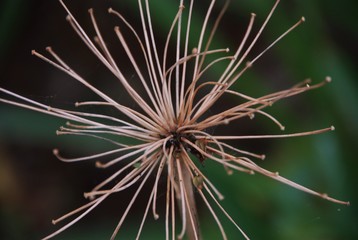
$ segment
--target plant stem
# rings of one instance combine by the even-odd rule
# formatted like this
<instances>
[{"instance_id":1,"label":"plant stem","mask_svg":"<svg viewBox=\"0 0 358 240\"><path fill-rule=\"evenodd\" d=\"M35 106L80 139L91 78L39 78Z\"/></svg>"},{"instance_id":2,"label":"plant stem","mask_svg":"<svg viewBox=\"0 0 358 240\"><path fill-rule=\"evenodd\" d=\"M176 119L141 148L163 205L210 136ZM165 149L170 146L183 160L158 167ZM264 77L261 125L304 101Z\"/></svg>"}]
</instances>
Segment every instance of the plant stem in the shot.
<instances>
[{"instance_id":1,"label":"plant stem","mask_svg":"<svg viewBox=\"0 0 358 240\"><path fill-rule=\"evenodd\" d=\"M187 207L185 213L187 218L186 225L186 232L188 240L200 240L201 238L197 210L194 193L193 185L191 176L189 170L185 167L183 167L182 170L183 183L185 190L187 194L188 202L193 219L193 224L191 221L189 215L189 210ZM181 206L181 204L178 205Z\"/></svg>"}]
</instances>

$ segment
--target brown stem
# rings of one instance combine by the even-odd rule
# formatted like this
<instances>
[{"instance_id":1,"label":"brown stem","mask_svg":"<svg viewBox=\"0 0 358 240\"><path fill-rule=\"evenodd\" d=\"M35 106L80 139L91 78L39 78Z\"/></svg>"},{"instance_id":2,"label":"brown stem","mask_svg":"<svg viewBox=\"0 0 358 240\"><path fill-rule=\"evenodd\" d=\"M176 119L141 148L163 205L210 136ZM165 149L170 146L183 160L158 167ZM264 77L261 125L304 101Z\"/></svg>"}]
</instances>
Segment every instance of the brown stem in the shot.
<instances>
[{"instance_id":1,"label":"brown stem","mask_svg":"<svg viewBox=\"0 0 358 240\"><path fill-rule=\"evenodd\" d=\"M192 180L189 170L185 167L181 167L181 171L182 169L183 185L187 194L188 201L190 208L191 213L193 217L193 225L192 223L189 216L189 209L186 208L186 209L185 213L187 218L186 225L186 231L187 239L190 240L199 240L202 238L201 237L197 212L197 208L196 206L194 192ZM181 203L182 199L177 199L178 201L179 208L181 208Z\"/></svg>"}]
</instances>

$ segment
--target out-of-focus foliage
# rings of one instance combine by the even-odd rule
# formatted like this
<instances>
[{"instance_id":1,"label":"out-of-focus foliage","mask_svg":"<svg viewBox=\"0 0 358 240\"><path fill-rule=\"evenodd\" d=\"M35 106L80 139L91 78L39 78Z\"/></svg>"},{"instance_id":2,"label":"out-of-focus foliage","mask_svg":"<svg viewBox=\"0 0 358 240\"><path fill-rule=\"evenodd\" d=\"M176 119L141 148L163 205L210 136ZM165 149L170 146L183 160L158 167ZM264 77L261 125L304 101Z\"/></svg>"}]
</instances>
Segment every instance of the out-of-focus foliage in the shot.
<instances>
[{"instance_id":1,"label":"out-of-focus foliage","mask_svg":"<svg viewBox=\"0 0 358 240\"><path fill-rule=\"evenodd\" d=\"M306 131L335 125L337 131L304 138L239 142L244 148L266 153L267 159L260 164L306 186L329 194L340 199L351 201L352 206L348 207L336 205L298 191L260 176L251 176L239 173L229 176L207 160L204 170L226 197L222 204L252 239L358 239L357 183L358 101L358 75L356 70L358 33L356 13L357 2L353 0L334 1L282 0L254 51L258 53L298 20L304 14L306 22L280 42L254 65L234 87L243 92L256 96L286 88L308 78L315 82L322 81L328 74L334 81L325 87L276 104L269 111L286 125L286 132ZM0 239L37 239L55 230L57 226L51 226L50 220L85 202L80 193L88 190L103 178L109 171L98 170L90 163L66 164L58 161L51 153L52 148L58 147L67 154L75 156L92 152L107 146L96 141L55 135L56 128L66 123L62 120L7 105L0 104ZM0 86L47 104L71 108L74 102L89 98L84 88L57 70L30 55L31 49L41 50L50 45L80 73L105 89L111 87L114 96L123 93L120 85L109 75L104 73L104 68L87 50L65 21L65 13L57 1L45 1L5 0L0 3L0 65L1 69ZM214 44L221 47L229 47L233 51L238 44L252 12L257 14L255 32L275 0L234 0L231 4L217 33ZM130 191L112 198L83 221L59 237L59 239L101 239L109 237L130 195ZM83 2L67 0L66 2L83 25L93 34L86 9L93 6L112 52L121 48L115 40L113 26L120 23L107 13L105 8L112 7L127 16L129 20L140 26L135 1L114 0L110 1L89 1ZM152 1L153 23L157 32L158 42L164 41L179 1L157 1ZM258 133L279 133L278 129L264 119L258 118L252 122L235 125L230 131ZM211 227L214 222L204 206L201 212L201 229L205 239L219 239L219 230ZM137 208L119 236L130 240L139 225L143 208ZM163 239L162 223L149 220L143 239ZM197 8L192 26L199 29L204 11L204 1L195 1L203 8ZM238 239L239 233L224 219L224 224L230 239ZM125 75L130 77L134 74L129 70ZM220 73L212 71L212 77Z\"/></svg>"}]
</instances>

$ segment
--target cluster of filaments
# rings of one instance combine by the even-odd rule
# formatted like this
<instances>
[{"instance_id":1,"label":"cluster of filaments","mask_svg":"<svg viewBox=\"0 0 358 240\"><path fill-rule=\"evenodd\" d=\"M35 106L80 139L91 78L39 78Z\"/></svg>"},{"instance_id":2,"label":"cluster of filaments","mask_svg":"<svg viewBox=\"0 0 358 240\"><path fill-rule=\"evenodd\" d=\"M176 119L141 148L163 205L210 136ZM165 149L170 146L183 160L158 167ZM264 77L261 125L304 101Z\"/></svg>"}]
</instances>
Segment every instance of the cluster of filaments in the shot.
<instances>
[{"instance_id":1,"label":"cluster of filaments","mask_svg":"<svg viewBox=\"0 0 358 240\"><path fill-rule=\"evenodd\" d=\"M231 140L265 138L278 138L302 136L332 131L333 127L308 132L276 135L230 136L209 135L205 130L214 126L226 124L244 117L253 118L256 113L265 116L283 130L284 126L264 109L277 101L321 86L331 79L315 85L310 85L308 80L291 88L256 98L229 89L249 67L278 41L305 20L302 18L256 57L248 61L247 57L273 13L279 1L272 8L256 35L250 36L256 14L252 14L241 42L234 54L217 58L211 62L205 62L206 56L221 53L227 53L228 49L209 50L211 41L227 6L226 4L215 20L208 38L204 38L208 31L207 27L215 1L211 2L202 25L200 36L194 49L189 51L191 17L193 12L193 1L190 1L187 11L186 26L182 26L182 15L184 8L182 0L168 34L162 57L159 57L151 21L149 1L138 1L142 27L142 33L136 31L124 16L110 8L109 13L115 15L135 37L142 52L142 56L132 55L131 47L127 43L119 28L115 26L114 30L140 82L131 82L126 79L107 48L95 19L93 9L89 11L96 35L94 41L88 36L65 5L61 2L68 14L67 20L89 48L119 81L139 107L139 112L114 100L84 79L66 64L50 47L46 48L54 60L48 58L33 50L33 54L71 76L102 98L104 100L75 103L78 108L87 105L103 107L111 107L128 117L131 121L126 121L110 116L82 111L71 111L47 106L3 89L0 90L25 102L23 103L2 99L2 101L69 120L66 127L62 127L57 133L93 137L113 144L113 150L88 156L70 159L60 156L58 149L54 150L54 154L61 160L67 162L87 161L104 157L113 158L105 162L96 161L96 167L105 168L118 164L122 164L119 170L84 195L90 199L89 203L53 221L57 223L72 216L77 215L74 219L45 239L51 238L74 224L100 204L111 194L122 191L137 183L137 189L113 232L112 239L116 236L143 187L150 187L151 191L137 235L138 239L150 210L155 218L158 218L157 204L158 186L159 181L166 181L165 219L166 239L182 238L187 231L196 239L200 238L193 197L193 188L206 204L221 232L223 239L227 238L216 211L221 211L240 230L244 237L248 238L245 234L219 203L223 196L205 174L200 170L205 161L214 161L221 165L230 173L234 170L252 174L256 172L311 194L342 204L346 203L309 189L280 176L277 172L271 172L260 167L250 159L265 159L264 155L250 152L235 148L226 143ZM242 99L242 103L225 109L208 117L203 115L225 94ZM217 81L202 81L202 75L217 63L227 61L226 67ZM166 61L170 42L174 42L176 50L175 62L170 66ZM138 83L144 88L149 101L145 101L135 88ZM122 137L135 139L138 144L128 144L115 140ZM139 57L143 58L146 64L144 69L136 64ZM194 65L193 72L187 73L187 65L190 61ZM154 176L154 184L150 186L146 184L151 176ZM200 100L196 95L209 87ZM177 230L179 216L181 229Z\"/></svg>"}]
</instances>

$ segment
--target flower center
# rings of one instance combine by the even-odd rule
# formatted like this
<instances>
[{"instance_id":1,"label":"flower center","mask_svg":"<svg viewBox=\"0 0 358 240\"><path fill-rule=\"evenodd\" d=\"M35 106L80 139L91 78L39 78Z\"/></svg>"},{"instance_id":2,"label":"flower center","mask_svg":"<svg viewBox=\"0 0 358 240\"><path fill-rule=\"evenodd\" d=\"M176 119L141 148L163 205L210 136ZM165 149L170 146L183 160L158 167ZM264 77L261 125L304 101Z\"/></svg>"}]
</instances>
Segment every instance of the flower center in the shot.
<instances>
[{"instance_id":1,"label":"flower center","mask_svg":"<svg viewBox=\"0 0 358 240\"><path fill-rule=\"evenodd\" d=\"M172 132L170 133L172 137L166 142L165 147L169 148L173 146L175 152L179 152L183 149L189 153L190 153L197 157L202 164L204 160L206 159L203 155L197 148L201 149L204 151L206 150L202 148L202 143L201 145L202 140L195 138L197 137L193 134L185 134L176 132ZM196 147L192 146L195 145ZM184 140L186 139L187 141ZM189 141L190 143L187 142Z\"/></svg>"}]
</instances>

